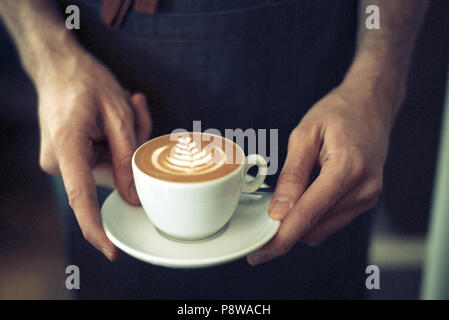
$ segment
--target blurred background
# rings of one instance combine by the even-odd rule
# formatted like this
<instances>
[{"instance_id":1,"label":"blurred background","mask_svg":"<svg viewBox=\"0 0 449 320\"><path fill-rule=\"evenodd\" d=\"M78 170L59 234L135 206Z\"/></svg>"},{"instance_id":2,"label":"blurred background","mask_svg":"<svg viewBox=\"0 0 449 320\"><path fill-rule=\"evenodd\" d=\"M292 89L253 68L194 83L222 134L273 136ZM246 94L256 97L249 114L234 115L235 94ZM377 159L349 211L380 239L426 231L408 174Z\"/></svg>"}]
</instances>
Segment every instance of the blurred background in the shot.
<instances>
[{"instance_id":1,"label":"blurred background","mask_svg":"<svg viewBox=\"0 0 449 320\"><path fill-rule=\"evenodd\" d=\"M381 272L381 290L366 291L369 299L415 299L419 297L422 266L424 256L440 131L449 57L449 38L445 34L449 28L449 0L433 0L417 45L410 73L408 96L396 123L392 136L388 161L386 166L383 194L373 227L370 251L370 264L379 265ZM49 177L40 170L38 162L39 150L39 131L36 108L37 97L32 85L22 70L14 49L2 26L0 26L0 299L72 299L71 292L65 288L65 267L70 264L65 254L62 229Z\"/></svg>"}]
</instances>

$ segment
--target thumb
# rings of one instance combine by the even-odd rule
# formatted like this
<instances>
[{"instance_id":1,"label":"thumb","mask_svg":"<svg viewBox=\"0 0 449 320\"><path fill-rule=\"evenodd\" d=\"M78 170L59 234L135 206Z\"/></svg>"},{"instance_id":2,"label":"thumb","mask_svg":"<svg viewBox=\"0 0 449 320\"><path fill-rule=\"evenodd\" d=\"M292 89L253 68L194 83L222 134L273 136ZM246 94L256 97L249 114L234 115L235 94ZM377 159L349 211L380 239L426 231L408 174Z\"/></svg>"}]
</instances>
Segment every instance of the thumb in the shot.
<instances>
[{"instance_id":1,"label":"thumb","mask_svg":"<svg viewBox=\"0 0 449 320\"><path fill-rule=\"evenodd\" d=\"M300 197L304 192L308 184L313 167L318 155L320 144L320 135L312 130L307 132L298 127L292 133L289 140L288 153L283 167L278 179L276 187L269 207L268 214L272 219L279 220L283 220Z\"/></svg>"}]
</instances>

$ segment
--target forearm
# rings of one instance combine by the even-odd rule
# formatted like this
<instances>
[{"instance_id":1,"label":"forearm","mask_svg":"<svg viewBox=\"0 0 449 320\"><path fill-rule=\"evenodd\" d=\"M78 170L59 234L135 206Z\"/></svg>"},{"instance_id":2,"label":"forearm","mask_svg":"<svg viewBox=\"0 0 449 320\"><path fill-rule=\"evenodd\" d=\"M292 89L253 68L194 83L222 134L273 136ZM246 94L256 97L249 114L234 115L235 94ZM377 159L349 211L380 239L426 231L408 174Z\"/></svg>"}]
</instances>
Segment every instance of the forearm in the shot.
<instances>
[{"instance_id":1,"label":"forearm","mask_svg":"<svg viewBox=\"0 0 449 320\"><path fill-rule=\"evenodd\" d=\"M17 47L23 66L34 82L38 81L38 79L42 79L42 75L49 71L50 67L66 59L69 53L80 48L75 38L70 31L66 29L62 17L54 0L0 0L0 16L11 35Z\"/></svg>"},{"instance_id":2,"label":"forearm","mask_svg":"<svg viewBox=\"0 0 449 320\"><path fill-rule=\"evenodd\" d=\"M357 48L353 63L343 82L349 86L362 83L362 90L366 90L373 99L378 99L380 103L379 109L386 114L387 121L391 124L394 120L396 114L399 109L404 98L408 71L415 42L429 2L428 0L361 0ZM376 5L380 10L380 29L367 29L364 22L368 16L364 10L370 5Z\"/></svg>"}]
</instances>

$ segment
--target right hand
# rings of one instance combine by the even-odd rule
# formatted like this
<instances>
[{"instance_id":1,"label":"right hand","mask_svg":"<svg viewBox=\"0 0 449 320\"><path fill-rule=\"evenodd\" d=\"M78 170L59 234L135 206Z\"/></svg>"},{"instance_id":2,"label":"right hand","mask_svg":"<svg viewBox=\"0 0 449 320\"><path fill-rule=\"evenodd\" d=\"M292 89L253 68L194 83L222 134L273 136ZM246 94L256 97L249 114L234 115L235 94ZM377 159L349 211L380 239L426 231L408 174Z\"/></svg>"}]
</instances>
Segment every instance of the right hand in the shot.
<instances>
[{"instance_id":1,"label":"right hand","mask_svg":"<svg viewBox=\"0 0 449 320\"><path fill-rule=\"evenodd\" d=\"M103 230L96 190L95 172L98 168L103 172L110 172L111 178L123 198L131 204L138 206L139 202L132 177L131 161L134 150L149 137L151 126L151 120L144 95L140 93L129 95L121 86L108 69L87 53L81 52L66 59L62 68L55 66L36 82L39 100L39 119L41 131L40 165L45 172L55 175L62 175L69 202L74 212L85 239L112 261L118 257L118 250L110 241Z\"/></svg>"}]
</instances>

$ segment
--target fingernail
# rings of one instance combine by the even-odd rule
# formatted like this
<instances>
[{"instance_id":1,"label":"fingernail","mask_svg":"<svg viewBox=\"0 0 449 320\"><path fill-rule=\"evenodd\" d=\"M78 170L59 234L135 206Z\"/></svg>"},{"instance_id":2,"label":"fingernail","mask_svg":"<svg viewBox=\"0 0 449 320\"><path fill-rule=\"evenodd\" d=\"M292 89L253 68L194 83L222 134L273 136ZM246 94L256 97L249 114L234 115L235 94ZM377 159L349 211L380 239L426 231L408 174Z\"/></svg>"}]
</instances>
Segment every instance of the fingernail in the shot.
<instances>
[{"instance_id":1,"label":"fingernail","mask_svg":"<svg viewBox=\"0 0 449 320\"><path fill-rule=\"evenodd\" d=\"M255 266L265 262L269 260L271 260L270 259L268 255L258 254L254 254L256 255L252 255L248 256L248 263L253 266Z\"/></svg>"},{"instance_id":2,"label":"fingernail","mask_svg":"<svg viewBox=\"0 0 449 320\"><path fill-rule=\"evenodd\" d=\"M107 249L105 248L103 248L101 249L104 255L111 261L112 261L113 257L111 252Z\"/></svg>"},{"instance_id":3,"label":"fingernail","mask_svg":"<svg viewBox=\"0 0 449 320\"><path fill-rule=\"evenodd\" d=\"M276 219L284 217L292 207L292 206L289 201L286 197L278 197L273 204L269 210L269 216Z\"/></svg>"}]
</instances>

